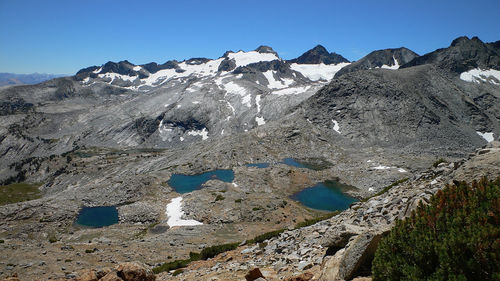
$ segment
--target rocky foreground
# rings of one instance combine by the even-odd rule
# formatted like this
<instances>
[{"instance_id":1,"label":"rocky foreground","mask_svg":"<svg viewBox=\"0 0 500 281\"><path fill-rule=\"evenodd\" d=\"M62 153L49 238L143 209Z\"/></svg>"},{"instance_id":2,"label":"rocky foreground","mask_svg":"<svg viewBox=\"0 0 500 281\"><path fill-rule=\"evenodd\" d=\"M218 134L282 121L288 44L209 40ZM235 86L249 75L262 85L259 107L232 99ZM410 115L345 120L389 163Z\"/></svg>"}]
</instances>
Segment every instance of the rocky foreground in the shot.
<instances>
[{"instance_id":1,"label":"rocky foreground","mask_svg":"<svg viewBox=\"0 0 500 281\"><path fill-rule=\"evenodd\" d=\"M427 204L431 196L446 185L456 180L472 181L484 177L494 178L500 175L500 142L492 142L485 148L479 150L466 159L450 163L443 162L427 171L414 176L407 181L393 187L383 194L354 204L347 210L338 215L310 226L286 231L276 237L259 244L242 245L235 250L223 253L210 260L194 262L184 269L154 275L149 266L135 262L122 263L112 267L98 268L90 268L69 274L62 278L54 278L64 280L216 280L369 280L371 263L378 243L384 234L391 229L396 220L406 218L420 203ZM18 280L15 276L5 280ZM37 266L33 264L24 266L32 267ZM146 255L153 253L142 253Z\"/></svg>"}]
</instances>

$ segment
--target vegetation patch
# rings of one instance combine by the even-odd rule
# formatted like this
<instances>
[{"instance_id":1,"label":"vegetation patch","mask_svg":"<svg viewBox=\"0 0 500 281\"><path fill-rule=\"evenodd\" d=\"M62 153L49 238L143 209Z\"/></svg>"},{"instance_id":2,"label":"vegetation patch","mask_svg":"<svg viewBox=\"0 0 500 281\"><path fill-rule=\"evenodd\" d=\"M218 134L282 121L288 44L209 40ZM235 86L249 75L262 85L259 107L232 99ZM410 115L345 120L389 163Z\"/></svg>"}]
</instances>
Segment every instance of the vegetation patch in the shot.
<instances>
[{"instance_id":1,"label":"vegetation patch","mask_svg":"<svg viewBox=\"0 0 500 281\"><path fill-rule=\"evenodd\" d=\"M40 198L42 194L38 188L41 184L17 183L11 183L13 184L4 185L0 186L0 205L4 205L18 202L27 201Z\"/></svg>"},{"instance_id":2,"label":"vegetation patch","mask_svg":"<svg viewBox=\"0 0 500 281\"><path fill-rule=\"evenodd\" d=\"M432 197L428 206L420 205L407 220L397 221L396 225L381 242L376 252L372 265L373 280L500 280L500 176L495 181L489 181L484 178L478 182L474 181L471 185L464 182L457 182L453 185L449 185Z\"/></svg>"},{"instance_id":3,"label":"vegetation patch","mask_svg":"<svg viewBox=\"0 0 500 281\"><path fill-rule=\"evenodd\" d=\"M439 164L443 163L446 163L447 161L445 159L441 158L437 160L433 163L432 167L433 166L435 169Z\"/></svg>"},{"instance_id":4,"label":"vegetation patch","mask_svg":"<svg viewBox=\"0 0 500 281\"><path fill-rule=\"evenodd\" d=\"M374 197L379 196L385 193L391 189L393 187L403 183L409 180L407 179L409 178L404 178L399 180L398 180L387 186L382 189L382 190L375 194L369 197L362 199L361 202L365 202Z\"/></svg>"},{"instance_id":5,"label":"vegetation patch","mask_svg":"<svg viewBox=\"0 0 500 281\"><path fill-rule=\"evenodd\" d=\"M259 235L252 239L248 241L249 244L260 243L264 242L264 241L278 236L286 230L287 229L280 229L278 230L277 230L269 232Z\"/></svg>"},{"instance_id":6,"label":"vegetation patch","mask_svg":"<svg viewBox=\"0 0 500 281\"><path fill-rule=\"evenodd\" d=\"M334 211L334 212L318 217L310 219L308 219L302 222L296 224L295 229L297 229L309 226L317 223L324 220L332 218L332 217L337 215L341 212L339 211Z\"/></svg>"},{"instance_id":7,"label":"vegetation patch","mask_svg":"<svg viewBox=\"0 0 500 281\"><path fill-rule=\"evenodd\" d=\"M217 255L224 252L236 249L240 243L238 242L236 243L225 244L219 245L215 245L204 249L199 253L190 252L190 255L189 259L180 260L176 260L171 262L165 263L157 267L153 268L153 272L156 274L167 271L175 270L186 267L193 261L204 260L215 257ZM183 272L179 272L179 274Z\"/></svg>"}]
</instances>

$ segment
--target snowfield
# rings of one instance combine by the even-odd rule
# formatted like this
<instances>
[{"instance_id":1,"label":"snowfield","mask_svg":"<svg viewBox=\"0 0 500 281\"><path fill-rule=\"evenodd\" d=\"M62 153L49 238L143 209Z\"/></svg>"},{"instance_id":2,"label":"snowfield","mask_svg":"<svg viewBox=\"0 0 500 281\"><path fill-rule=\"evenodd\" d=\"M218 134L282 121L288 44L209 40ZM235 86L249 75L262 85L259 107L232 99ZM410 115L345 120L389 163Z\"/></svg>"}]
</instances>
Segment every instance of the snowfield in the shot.
<instances>
[{"instance_id":1,"label":"snowfield","mask_svg":"<svg viewBox=\"0 0 500 281\"><path fill-rule=\"evenodd\" d=\"M185 214L182 210L182 204L181 206L182 197L177 197L172 199L170 203L166 205L166 214L168 218L167 223L170 227L179 226L192 226L201 225L204 224L195 220L185 220L181 217Z\"/></svg>"},{"instance_id":2,"label":"snowfield","mask_svg":"<svg viewBox=\"0 0 500 281\"><path fill-rule=\"evenodd\" d=\"M460 74L460 79L464 81L478 83L478 85L481 81L484 82L488 82L496 85L500 85L500 71L498 70L491 69L487 70L483 70L479 68L476 68Z\"/></svg>"},{"instance_id":3,"label":"snowfield","mask_svg":"<svg viewBox=\"0 0 500 281\"><path fill-rule=\"evenodd\" d=\"M350 64L351 63L343 63L327 65L323 64L324 63L318 64L300 64L294 63L290 65L291 69L301 73L305 77L313 81L324 80L328 81L332 79L337 72L342 68Z\"/></svg>"}]
</instances>

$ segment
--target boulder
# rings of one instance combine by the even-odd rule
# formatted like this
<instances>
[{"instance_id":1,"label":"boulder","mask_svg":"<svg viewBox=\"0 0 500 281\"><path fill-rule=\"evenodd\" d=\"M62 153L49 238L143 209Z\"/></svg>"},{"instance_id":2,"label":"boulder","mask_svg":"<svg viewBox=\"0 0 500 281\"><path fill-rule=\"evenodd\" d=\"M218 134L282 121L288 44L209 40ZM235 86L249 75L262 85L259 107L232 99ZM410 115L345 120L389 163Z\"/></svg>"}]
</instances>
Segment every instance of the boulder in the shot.
<instances>
[{"instance_id":1,"label":"boulder","mask_svg":"<svg viewBox=\"0 0 500 281\"><path fill-rule=\"evenodd\" d=\"M367 232L354 237L345 248L340 250L331 258L325 262L320 280L349 280L361 273L366 273L363 271L369 271L369 265L370 265L378 245L382 237L381 234Z\"/></svg>"},{"instance_id":2,"label":"boulder","mask_svg":"<svg viewBox=\"0 0 500 281\"><path fill-rule=\"evenodd\" d=\"M144 265L137 262L125 262L127 263L122 263L116 266L115 269L117 271L117 275L126 281L153 281L157 279L151 269L148 268Z\"/></svg>"},{"instance_id":3,"label":"boulder","mask_svg":"<svg viewBox=\"0 0 500 281\"><path fill-rule=\"evenodd\" d=\"M105 275L103 278L99 279L101 281L123 281L122 279L117 276L116 272L112 271L114 272L111 272Z\"/></svg>"},{"instance_id":4,"label":"boulder","mask_svg":"<svg viewBox=\"0 0 500 281\"><path fill-rule=\"evenodd\" d=\"M264 277L261 272L259 268L255 268L251 270L245 275L245 279L248 281L252 281L256 280L260 278L264 278Z\"/></svg>"},{"instance_id":5,"label":"boulder","mask_svg":"<svg viewBox=\"0 0 500 281\"><path fill-rule=\"evenodd\" d=\"M313 274L309 272L306 272L299 275L286 278L285 281L306 281L311 280L314 276Z\"/></svg>"},{"instance_id":6,"label":"boulder","mask_svg":"<svg viewBox=\"0 0 500 281\"><path fill-rule=\"evenodd\" d=\"M78 281L95 281L99 280L99 278L96 271L91 269L87 269L89 270L85 270L81 271L76 279Z\"/></svg>"}]
</instances>

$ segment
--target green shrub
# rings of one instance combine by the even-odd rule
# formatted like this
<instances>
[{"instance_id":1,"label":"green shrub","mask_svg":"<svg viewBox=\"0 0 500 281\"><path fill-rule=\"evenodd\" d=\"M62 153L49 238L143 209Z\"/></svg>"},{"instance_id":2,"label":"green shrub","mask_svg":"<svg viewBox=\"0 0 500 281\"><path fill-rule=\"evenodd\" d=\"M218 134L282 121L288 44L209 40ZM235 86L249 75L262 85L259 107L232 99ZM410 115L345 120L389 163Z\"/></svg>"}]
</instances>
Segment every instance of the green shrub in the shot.
<instances>
[{"instance_id":1,"label":"green shrub","mask_svg":"<svg viewBox=\"0 0 500 281\"><path fill-rule=\"evenodd\" d=\"M383 188L382 190L375 194L369 197L362 199L361 202L365 202L374 197L379 196L385 193L391 189L391 188L407 181L408 179L409 178L404 178L399 180L398 180Z\"/></svg>"},{"instance_id":2,"label":"green shrub","mask_svg":"<svg viewBox=\"0 0 500 281\"><path fill-rule=\"evenodd\" d=\"M184 270L182 269L178 269L176 270L171 274L174 276L176 276L184 272Z\"/></svg>"},{"instance_id":3,"label":"green shrub","mask_svg":"<svg viewBox=\"0 0 500 281\"><path fill-rule=\"evenodd\" d=\"M421 204L412 214L409 218L403 221L397 221L396 225L385 238L381 241L372 264L373 280L500 280L500 176L494 181L482 180L469 185L464 182L457 182L452 186L447 186L432 197L429 205L425 206Z\"/></svg>"},{"instance_id":4,"label":"green shrub","mask_svg":"<svg viewBox=\"0 0 500 281\"><path fill-rule=\"evenodd\" d=\"M220 201L225 199L225 197L219 194L219 195L216 196L215 201Z\"/></svg>"},{"instance_id":5,"label":"green shrub","mask_svg":"<svg viewBox=\"0 0 500 281\"><path fill-rule=\"evenodd\" d=\"M94 253L95 251L95 249L87 249L86 248L85 253Z\"/></svg>"},{"instance_id":6,"label":"green shrub","mask_svg":"<svg viewBox=\"0 0 500 281\"><path fill-rule=\"evenodd\" d=\"M2 239L0 239L0 243L4 243L5 241Z\"/></svg>"},{"instance_id":7,"label":"green shrub","mask_svg":"<svg viewBox=\"0 0 500 281\"><path fill-rule=\"evenodd\" d=\"M433 166L435 169L439 164L443 163L446 163L447 161L445 159L441 158L437 160L433 163L432 167Z\"/></svg>"},{"instance_id":8,"label":"green shrub","mask_svg":"<svg viewBox=\"0 0 500 281\"><path fill-rule=\"evenodd\" d=\"M190 259L186 259L184 260L176 260L172 262L164 263L161 265L157 267L155 267L151 270L156 274L158 274L162 272L173 270L186 267L191 261Z\"/></svg>"},{"instance_id":9,"label":"green shrub","mask_svg":"<svg viewBox=\"0 0 500 281\"><path fill-rule=\"evenodd\" d=\"M321 221L328 219L339 214L341 212L339 211L335 211L333 212L316 218L308 219L302 222L296 224L295 229L297 229L309 226Z\"/></svg>"},{"instance_id":10,"label":"green shrub","mask_svg":"<svg viewBox=\"0 0 500 281\"><path fill-rule=\"evenodd\" d=\"M233 243L218 245L213 246L209 247L203 249L200 254L202 259L204 260L215 257L217 255L224 252L233 250L237 248L240 243L238 241L237 243Z\"/></svg>"},{"instance_id":11,"label":"green shrub","mask_svg":"<svg viewBox=\"0 0 500 281\"><path fill-rule=\"evenodd\" d=\"M236 199L235 202L236 203L241 203L242 201L241 197L240 199Z\"/></svg>"},{"instance_id":12,"label":"green shrub","mask_svg":"<svg viewBox=\"0 0 500 281\"><path fill-rule=\"evenodd\" d=\"M261 243L265 241L266 240L279 236L281 233L285 231L285 229L280 229L278 230L277 230L269 232L259 235L252 239L247 242L250 244L257 243Z\"/></svg>"}]
</instances>

